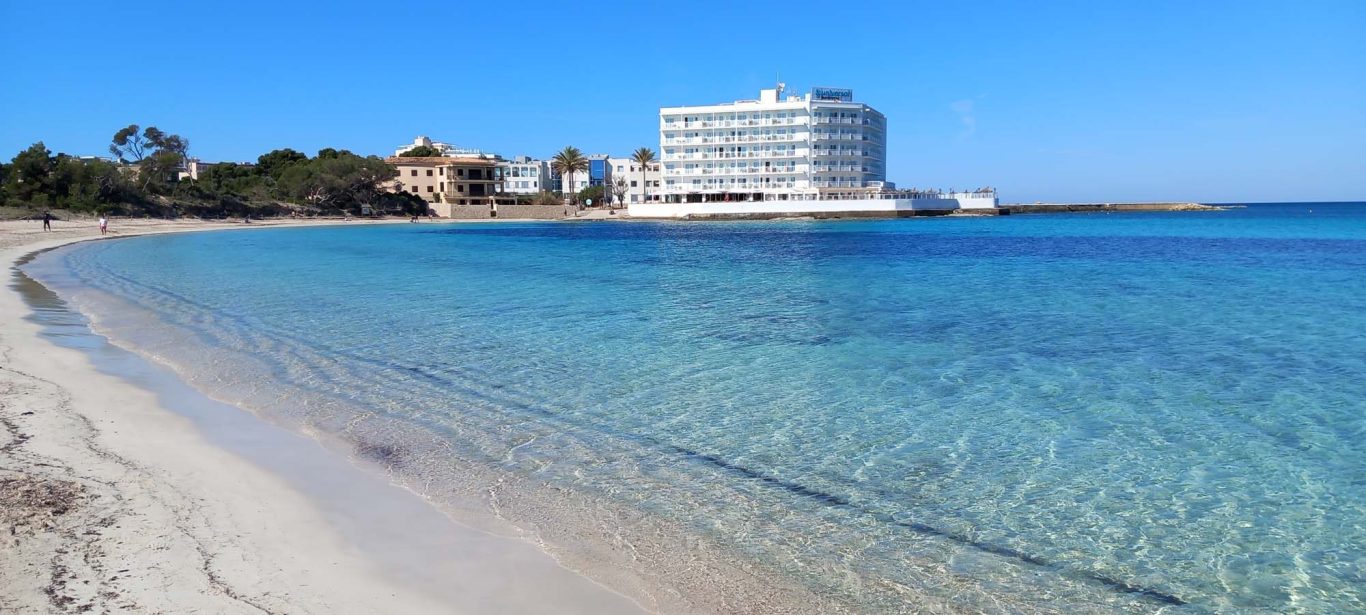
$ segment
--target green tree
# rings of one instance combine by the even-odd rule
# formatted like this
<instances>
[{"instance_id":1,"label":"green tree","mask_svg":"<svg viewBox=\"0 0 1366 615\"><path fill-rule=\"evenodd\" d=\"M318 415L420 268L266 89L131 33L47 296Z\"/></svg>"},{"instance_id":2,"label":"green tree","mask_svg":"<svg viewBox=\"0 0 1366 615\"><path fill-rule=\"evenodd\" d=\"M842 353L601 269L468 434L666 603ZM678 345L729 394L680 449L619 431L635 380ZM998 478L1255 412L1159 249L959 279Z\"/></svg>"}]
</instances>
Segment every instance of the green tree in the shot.
<instances>
[{"instance_id":1,"label":"green tree","mask_svg":"<svg viewBox=\"0 0 1366 615\"><path fill-rule=\"evenodd\" d=\"M589 161L577 147L567 146L554 156L551 161L552 168L566 178L567 183L564 187L565 194L573 194L573 182L574 174L578 172L586 172L589 167ZM578 210L577 203L571 203L575 208L576 214Z\"/></svg>"},{"instance_id":2,"label":"green tree","mask_svg":"<svg viewBox=\"0 0 1366 615\"><path fill-rule=\"evenodd\" d=\"M176 181L176 175L181 165L183 159L176 153L167 151L158 151L143 158L138 164L138 177L141 181L141 190L145 192L155 192L154 188L161 188Z\"/></svg>"},{"instance_id":3,"label":"green tree","mask_svg":"<svg viewBox=\"0 0 1366 615\"><path fill-rule=\"evenodd\" d=\"M588 202L590 199L594 204L602 205L606 200L606 196L607 192L604 186L600 185L587 186L577 194L579 202Z\"/></svg>"},{"instance_id":4,"label":"green tree","mask_svg":"<svg viewBox=\"0 0 1366 615\"><path fill-rule=\"evenodd\" d=\"M277 180L286 169L293 165L308 161L308 156L293 149L286 148L274 150L257 158L256 171L262 176Z\"/></svg>"},{"instance_id":5,"label":"green tree","mask_svg":"<svg viewBox=\"0 0 1366 615\"><path fill-rule=\"evenodd\" d=\"M181 136L167 133L153 126L148 126L140 132L138 124L131 124L113 135L109 151L122 162L135 162L138 166L143 191L176 181L176 173L184 163L188 154L189 141Z\"/></svg>"},{"instance_id":6,"label":"green tree","mask_svg":"<svg viewBox=\"0 0 1366 615\"><path fill-rule=\"evenodd\" d=\"M642 187L644 196L642 201L648 201L648 187L646 177L646 171L648 166L654 162L656 155L654 151L647 147L640 147L631 156L632 161L640 166Z\"/></svg>"},{"instance_id":7,"label":"green tree","mask_svg":"<svg viewBox=\"0 0 1366 615\"><path fill-rule=\"evenodd\" d=\"M6 168L0 190L5 202L39 208L55 207L81 211L109 210L121 203L131 203L140 201L129 187L125 178L116 165L102 160L85 160L62 154L53 156L40 141L19 153Z\"/></svg>"},{"instance_id":8,"label":"green tree","mask_svg":"<svg viewBox=\"0 0 1366 615\"><path fill-rule=\"evenodd\" d=\"M442 151L432 146L421 145L404 151L398 156L403 157L439 157L443 155Z\"/></svg>"},{"instance_id":9,"label":"green tree","mask_svg":"<svg viewBox=\"0 0 1366 615\"><path fill-rule=\"evenodd\" d=\"M235 195L245 197L265 197L265 191L264 178L251 167L247 165L224 163L207 166L200 172L199 184L211 194L226 195Z\"/></svg>"},{"instance_id":10,"label":"green tree","mask_svg":"<svg viewBox=\"0 0 1366 615\"><path fill-rule=\"evenodd\" d=\"M310 204L324 210L343 210L358 211L362 205L372 205L381 193L383 184L397 176L397 169L374 156L363 158L346 151L331 150L325 157L321 151L320 156L307 162L292 165L281 174L277 188L283 196Z\"/></svg>"},{"instance_id":11,"label":"green tree","mask_svg":"<svg viewBox=\"0 0 1366 615\"><path fill-rule=\"evenodd\" d=\"M549 191L540 191L532 200L532 204L539 205L559 205L563 204L563 198Z\"/></svg>"},{"instance_id":12,"label":"green tree","mask_svg":"<svg viewBox=\"0 0 1366 615\"><path fill-rule=\"evenodd\" d=\"M332 148L322 148L317 154L316 159L335 159L348 156L355 157L356 155L348 150L339 150Z\"/></svg>"},{"instance_id":13,"label":"green tree","mask_svg":"<svg viewBox=\"0 0 1366 615\"><path fill-rule=\"evenodd\" d=\"M139 162L144 159L152 146L144 134L139 132L140 128L138 124L132 124L116 132L108 151L122 162ZM158 131L153 127L149 127L148 131Z\"/></svg>"},{"instance_id":14,"label":"green tree","mask_svg":"<svg viewBox=\"0 0 1366 615\"><path fill-rule=\"evenodd\" d=\"M149 126L149 131L156 130L155 134L149 137L149 142L156 147L159 153L172 153L177 155L183 160L188 158L188 152L190 145L188 139L178 135L164 133Z\"/></svg>"},{"instance_id":15,"label":"green tree","mask_svg":"<svg viewBox=\"0 0 1366 615\"><path fill-rule=\"evenodd\" d=\"M16 202L47 206L50 202L49 195L52 191L52 174L54 163L51 153L42 142L37 142L14 157L6 177L5 190L8 198Z\"/></svg>"}]
</instances>

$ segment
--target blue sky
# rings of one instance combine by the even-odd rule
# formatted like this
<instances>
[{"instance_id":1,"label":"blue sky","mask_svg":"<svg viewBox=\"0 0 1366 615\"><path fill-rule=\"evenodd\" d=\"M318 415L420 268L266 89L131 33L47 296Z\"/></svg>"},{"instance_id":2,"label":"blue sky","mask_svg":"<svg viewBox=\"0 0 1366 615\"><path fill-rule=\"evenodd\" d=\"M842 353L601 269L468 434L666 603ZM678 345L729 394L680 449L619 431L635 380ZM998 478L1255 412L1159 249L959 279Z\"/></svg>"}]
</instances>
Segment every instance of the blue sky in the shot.
<instances>
[{"instance_id":1,"label":"blue sky","mask_svg":"<svg viewBox=\"0 0 1366 615\"><path fill-rule=\"evenodd\" d=\"M38 139L67 154L102 154L113 132L132 122L188 136L192 154L207 160L250 160L273 148L290 147L311 153L325 146L383 155L418 134L504 154L548 156L568 143L590 152L623 154L643 144L658 149L657 107L752 98L779 75L792 91L822 85L847 87L889 117L889 179L904 187L999 187L1004 202L1181 199L1211 201L1366 200L1366 1L1126 2L550 2L28 2L1 0L0 155L7 158Z\"/></svg>"}]
</instances>

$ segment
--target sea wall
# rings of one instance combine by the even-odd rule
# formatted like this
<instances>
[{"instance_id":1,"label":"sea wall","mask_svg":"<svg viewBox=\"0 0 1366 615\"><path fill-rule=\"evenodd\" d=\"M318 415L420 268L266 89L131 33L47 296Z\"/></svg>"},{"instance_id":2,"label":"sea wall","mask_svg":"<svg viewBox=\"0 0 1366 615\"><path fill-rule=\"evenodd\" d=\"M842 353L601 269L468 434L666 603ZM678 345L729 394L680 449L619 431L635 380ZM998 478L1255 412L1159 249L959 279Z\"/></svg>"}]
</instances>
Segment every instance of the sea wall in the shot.
<instances>
[{"instance_id":1,"label":"sea wall","mask_svg":"<svg viewBox=\"0 0 1366 615\"><path fill-rule=\"evenodd\" d=\"M565 217L565 207L560 205L499 205L492 207L486 204L474 205L464 205L445 203L432 203L430 207L437 217L452 219L557 219Z\"/></svg>"},{"instance_id":2,"label":"sea wall","mask_svg":"<svg viewBox=\"0 0 1366 615\"><path fill-rule=\"evenodd\" d=\"M501 219L505 218L512 219L557 219L565 217L566 207L562 205L497 205L497 217Z\"/></svg>"}]
</instances>

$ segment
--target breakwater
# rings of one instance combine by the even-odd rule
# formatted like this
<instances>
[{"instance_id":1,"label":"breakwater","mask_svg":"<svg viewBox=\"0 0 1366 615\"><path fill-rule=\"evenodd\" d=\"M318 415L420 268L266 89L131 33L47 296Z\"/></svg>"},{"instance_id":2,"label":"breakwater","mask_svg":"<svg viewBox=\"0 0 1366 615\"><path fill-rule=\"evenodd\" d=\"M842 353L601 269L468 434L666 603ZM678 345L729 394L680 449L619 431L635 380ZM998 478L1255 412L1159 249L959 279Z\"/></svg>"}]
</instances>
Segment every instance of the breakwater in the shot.
<instances>
[{"instance_id":1,"label":"breakwater","mask_svg":"<svg viewBox=\"0 0 1366 615\"><path fill-rule=\"evenodd\" d=\"M1088 212L1177 211L1220 211L1228 208L1191 202L1149 202L1147 203L1060 203L1010 204L1000 205L998 214L1065 213Z\"/></svg>"}]
</instances>

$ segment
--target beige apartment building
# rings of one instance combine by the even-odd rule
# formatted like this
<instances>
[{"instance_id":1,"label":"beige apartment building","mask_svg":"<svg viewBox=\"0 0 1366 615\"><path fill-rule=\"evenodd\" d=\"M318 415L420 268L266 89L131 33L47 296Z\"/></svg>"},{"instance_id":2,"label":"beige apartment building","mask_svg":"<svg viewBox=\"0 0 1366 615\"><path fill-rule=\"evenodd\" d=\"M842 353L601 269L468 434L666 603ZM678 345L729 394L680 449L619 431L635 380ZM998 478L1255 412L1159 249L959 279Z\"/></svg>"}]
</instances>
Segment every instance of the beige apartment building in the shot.
<instances>
[{"instance_id":1,"label":"beige apartment building","mask_svg":"<svg viewBox=\"0 0 1366 615\"><path fill-rule=\"evenodd\" d=\"M432 209L444 217L450 217L451 206L471 206L484 205L493 208L499 204L515 204L515 198L504 193L502 171L497 161L491 159L443 157L390 157L385 160L396 168L399 174L391 184L391 190L408 192L422 197L433 205Z\"/></svg>"}]
</instances>

